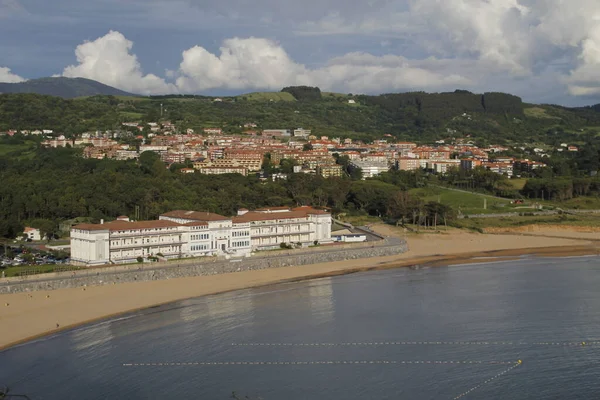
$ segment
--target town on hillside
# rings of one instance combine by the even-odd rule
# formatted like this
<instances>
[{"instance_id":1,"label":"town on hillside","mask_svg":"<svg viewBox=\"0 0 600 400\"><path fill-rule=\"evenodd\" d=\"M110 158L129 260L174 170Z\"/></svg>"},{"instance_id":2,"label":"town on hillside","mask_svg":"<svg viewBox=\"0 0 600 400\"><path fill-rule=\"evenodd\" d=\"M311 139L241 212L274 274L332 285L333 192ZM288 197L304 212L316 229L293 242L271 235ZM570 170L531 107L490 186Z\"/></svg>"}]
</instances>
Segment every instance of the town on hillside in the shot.
<instances>
[{"instance_id":1,"label":"town on hillside","mask_svg":"<svg viewBox=\"0 0 600 400\"><path fill-rule=\"evenodd\" d=\"M139 144L129 144L122 141L123 134L119 132L87 132L68 140L64 135L50 136L42 145L49 147L83 147L83 154L85 158L126 160L139 158L140 154L149 151L157 153L167 166L182 164L181 173L219 174L261 174L262 179L286 179L286 173L265 173L265 158L274 166L279 166L284 159L289 163L290 172L316 174L325 177L342 175L354 169L360 169L363 178L373 177L392 168L409 171L423 169L434 173L443 174L453 167L469 170L479 166L502 175L512 177L546 166L544 162L525 158L521 159L503 155L510 148L499 145L490 145L482 149L468 138L450 138L426 145L409 142L394 141L391 137L366 143L348 138L318 136L306 129L257 129L256 123L246 123L244 135L225 135L220 128L207 127L199 134L188 128L185 134L177 132L174 124L167 121L160 123L123 123L124 127L137 129L141 132L135 138ZM532 155L537 159L547 157L552 151L578 152L578 146L563 143L555 149L531 148ZM53 134L49 130L22 131L21 134L44 135ZM340 156L347 156L346 162L339 162ZM146 135L140 134L145 129L150 132ZM5 134L11 135L17 132L13 130Z\"/></svg>"}]
</instances>

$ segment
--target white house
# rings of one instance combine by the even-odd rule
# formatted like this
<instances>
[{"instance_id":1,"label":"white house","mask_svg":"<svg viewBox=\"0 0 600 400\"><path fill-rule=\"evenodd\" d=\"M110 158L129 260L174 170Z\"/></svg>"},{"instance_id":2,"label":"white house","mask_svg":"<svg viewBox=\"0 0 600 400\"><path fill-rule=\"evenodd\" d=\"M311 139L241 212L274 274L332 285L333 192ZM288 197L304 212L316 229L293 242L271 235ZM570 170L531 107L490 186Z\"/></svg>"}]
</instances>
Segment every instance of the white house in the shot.
<instances>
[{"instance_id":1,"label":"white house","mask_svg":"<svg viewBox=\"0 0 600 400\"><path fill-rule=\"evenodd\" d=\"M24 237L33 241L40 241L41 239L41 233L39 229L30 227L25 227L24 230Z\"/></svg>"}]
</instances>

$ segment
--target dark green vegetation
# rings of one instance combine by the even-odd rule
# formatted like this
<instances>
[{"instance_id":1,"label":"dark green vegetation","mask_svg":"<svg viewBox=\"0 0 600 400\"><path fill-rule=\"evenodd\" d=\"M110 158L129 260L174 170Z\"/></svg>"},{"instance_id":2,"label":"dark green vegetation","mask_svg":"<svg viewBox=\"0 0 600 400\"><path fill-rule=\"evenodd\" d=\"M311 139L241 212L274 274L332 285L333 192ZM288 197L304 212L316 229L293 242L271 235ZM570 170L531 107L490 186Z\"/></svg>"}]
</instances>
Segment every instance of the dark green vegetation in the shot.
<instances>
[{"instance_id":1,"label":"dark green vegetation","mask_svg":"<svg viewBox=\"0 0 600 400\"><path fill-rule=\"evenodd\" d=\"M181 129L189 128L220 127L227 133L242 133L244 124L250 122L258 124L258 129L287 128L311 128L316 136L331 135L367 140L382 139L387 133L396 139L423 142L452 138L470 138L478 144L526 143L555 145L565 142L577 144L585 144L585 135L596 136L600 130L600 107L567 108L558 106L524 104L519 97L501 93L474 94L466 91L430 94L422 92L387 94L376 96L324 93L317 88L303 87L289 87L278 93L254 93L232 97L223 97L221 102L214 101L214 97L186 95L143 97L111 96L94 96L68 100L30 94L0 94L0 130L15 129L52 129L59 133L75 134L87 129L113 129L124 121L155 122L161 120L161 104L163 104L163 119L173 122Z\"/></svg>"},{"instance_id":2,"label":"dark green vegetation","mask_svg":"<svg viewBox=\"0 0 600 400\"><path fill-rule=\"evenodd\" d=\"M26 224L36 225L47 235L54 235L59 222L79 217L89 217L96 222L103 218L109 221L120 215L139 216L139 219L154 219L164 212L177 209L203 210L232 216L242 207L251 209L268 206L296 205L312 205L318 207L330 207L334 213L344 212L385 216L389 209L389 201L397 192L424 184L422 175L400 171L385 173L380 179L363 181L298 174L292 174L288 180L273 182L262 182L256 177L244 177L238 174L211 176L196 174L181 174L168 169L154 152L144 152L138 161L125 161L85 159L80 156L80 150L68 148L54 149L34 149L36 157L19 159L17 153L0 159L0 237L16 237Z\"/></svg>"},{"instance_id":3,"label":"dark green vegetation","mask_svg":"<svg viewBox=\"0 0 600 400\"><path fill-rule=\"evenodd\" d=\"M52 78L40 78L18 83L0 83L0 93L32 93L44 95L56 96L64 98L72 98L84 96L105 95L109 95L134 96L126 92L90 79L80 78L50 77Z\"/></svg>"}]
</instances>

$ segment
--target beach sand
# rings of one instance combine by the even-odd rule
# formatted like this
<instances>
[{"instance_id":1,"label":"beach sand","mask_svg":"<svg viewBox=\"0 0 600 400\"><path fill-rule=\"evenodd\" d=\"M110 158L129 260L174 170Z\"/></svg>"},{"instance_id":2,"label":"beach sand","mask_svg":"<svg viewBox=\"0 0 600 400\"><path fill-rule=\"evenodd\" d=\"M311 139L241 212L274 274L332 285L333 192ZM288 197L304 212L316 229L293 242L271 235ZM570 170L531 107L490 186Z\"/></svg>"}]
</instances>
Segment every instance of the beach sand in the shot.
<instances>
[{"instance_id":1,"label":"beach sand","mask_svg":"<svg viewBox=\"0 0 600 400\"><path fill-rule=\"evenodd\" d=\"M4 329L0 339L0 350L19 343L86 323L145 308L184 299L282 282L337 275L375 269L383 269L426 264L430 266L460 264L471 262L488 262L528 254L546 256L571 256L600 254L600 242L588 240L588 236L573 239L567 238L545 237L537 230L537 236L525 236L517 234L505 234L497 235L470 233L454 230L432 234L405 235L401 229L382 225L371 227L381 234L389 236L394 235L403 237L408 241L409 251L401 255L352 260L301 266L249 271L227 274L157 281L126 283L115 285L0 295L0 323Z\"/></svg>"}]
</instances>

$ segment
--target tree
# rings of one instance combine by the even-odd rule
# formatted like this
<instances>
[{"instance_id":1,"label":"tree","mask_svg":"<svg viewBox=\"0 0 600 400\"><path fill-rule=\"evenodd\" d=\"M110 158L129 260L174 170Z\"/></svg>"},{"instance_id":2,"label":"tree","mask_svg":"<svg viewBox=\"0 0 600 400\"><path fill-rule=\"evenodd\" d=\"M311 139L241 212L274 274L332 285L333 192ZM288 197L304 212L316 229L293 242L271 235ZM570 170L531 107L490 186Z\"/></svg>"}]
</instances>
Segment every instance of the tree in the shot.
<instances>
[{"instance_id":1,"label":"tree","mask_svg":"<svg viewBox=\"0 0 600 400\"><path fill-rule=\"evenodd\" d=\"M294 172L293 167L297 165L296 161L292 159L282 159L280 163L280 171L283 173L290 174Z\"/></svg>"},{"instance_id":2,"label":"tree","mask_svg":"<svg viewBox=\"0 0 600 400\"><path fill-rule=\"evenodd\" d=\"M46 239L49 243L53 238L54 240L58 235L59 229L57 221L53 220L45 219L36 219L31 222L31 226L40 230L41 237Z\"/></svg>"},{"instance_id":3,"label":"tree","mask_svg":"<svg viewBox=\"0 0 600 400\"><path fill-rule=\"evenodd\" d=\"M157 160L160 161L160 157L156 152L150 151L144 151L144 152L140 154L139 159L140 168L146 173L150 173L152 170L154 165Z\"/></svg>"},{"instance_id":4,"label":"tree","mask_svg":"<svg viewBox=\"0 0 600 400\"><path fill-rule=\"evenodd\" d=\"M412 196L406 191L398 191L389 198L387 206L386 214L391 218L397 221L402 225L405 225L405 220L410 218L415 215L414 211L421 209L421 202L419 199Z\"/></svg>"},{"instance_id":5,"label":"tree","mask_svg":"<svg viewBox=\"0 0 600 400\"><path fill-rule=\"evenodd\" d=\"M363 177L363 173L361 168L352 166L351 168L350 166L350 178L353 180L361 180Z\"/></svg>"},{"instance_id":6,"label":"tree","mask_svg":"<svg viewBox=\"0 0 600 400\"><path fill-rule=\"evenodd\" d=\"M307 143L303 145L303 151L309 151L313 150L313 145L311 143Z\"/></svg>"}]
</instances>

